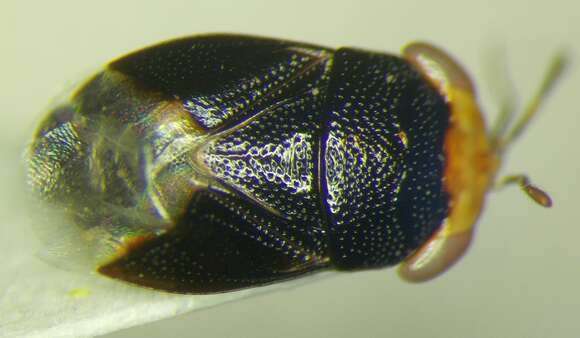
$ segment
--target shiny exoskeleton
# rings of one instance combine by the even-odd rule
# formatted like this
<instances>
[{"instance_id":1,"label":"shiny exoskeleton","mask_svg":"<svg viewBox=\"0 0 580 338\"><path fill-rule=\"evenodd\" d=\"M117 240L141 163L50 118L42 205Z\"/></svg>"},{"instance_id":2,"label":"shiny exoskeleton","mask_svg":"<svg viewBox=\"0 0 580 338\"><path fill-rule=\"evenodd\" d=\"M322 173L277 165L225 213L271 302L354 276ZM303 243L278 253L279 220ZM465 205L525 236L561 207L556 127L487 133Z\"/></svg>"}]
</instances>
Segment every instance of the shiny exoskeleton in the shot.
<instances>
[{"instance_id":1,"label":"shiny exoskeleton","mask_svg":"<svg viewBox=\"0 0 580 338\"><path fill-rule=\"evenodd\" d=\"M74 92L68 101L54 108L38 130L29 151L29 181L32 189L50 210L58 210L67 243L85 254L102 274L152 288L181 293L213 293L266 284L325 269L352 270L392 266L409 257L433 236L450 215L450 190L446 185L446 169L449 163L446 137L451 129L452 100L415 65L402 57L350 48L331 49L314 45L270 39L230 35L209 35L171 41L130 54L111 63Z\"/></svg>"}]
</instances>

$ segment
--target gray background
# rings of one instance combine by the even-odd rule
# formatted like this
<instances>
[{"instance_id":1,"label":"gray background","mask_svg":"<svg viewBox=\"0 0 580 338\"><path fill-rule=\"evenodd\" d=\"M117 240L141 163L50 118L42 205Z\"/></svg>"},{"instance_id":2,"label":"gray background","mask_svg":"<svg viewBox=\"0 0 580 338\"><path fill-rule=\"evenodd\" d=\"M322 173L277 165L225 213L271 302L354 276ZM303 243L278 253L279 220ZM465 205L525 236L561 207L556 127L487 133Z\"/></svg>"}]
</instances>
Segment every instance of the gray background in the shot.
<instances>
[{"instance_id":1,"label":"gray background","mask_svg":"<svg viewBox=\"0 0 580 338\"><path fill-rule=\"evenodd\" d=\"M534 205L515 188L491 194L473 247L461 264L440 279L423 285L410 285L400 282L392 270L348 274L307 284L298 288L260 296L107 335L111 337L361 337L577 337L580 330L578 315L580 300L580 254L577 248L580 237L578 197L580 190L579 168L580 114L578 106L580 82L575 62L535 123L509 155L503 173L525 172L552 194L556 204L552 210L545 210ZM482 103L492 117L498 108L491 89L500 79L487 64L492 50L501 49L509 56L509 71L523 99L528 98L538 84L550 57L558 48L567 47L575 57L580 47L580 10L574 1L429 1L220 1L158 1L32 2L2 0L0 7L0 109L4 122L0 124L0 144L3 162L0 170L3 186L0 203L2 215L11 215L17 208L11 195L16 173L12 169L21 151L18 145L29 135L47 103L67 84L116 56L164 39L204 32L226 32L247 33L307 41L332 46L353 46L396 52L407 42L418 39L431 41L449 50L470 69L480 89ZM1 227L16 227L15 223L5 223Z\"/></svg>"}]
</instances>

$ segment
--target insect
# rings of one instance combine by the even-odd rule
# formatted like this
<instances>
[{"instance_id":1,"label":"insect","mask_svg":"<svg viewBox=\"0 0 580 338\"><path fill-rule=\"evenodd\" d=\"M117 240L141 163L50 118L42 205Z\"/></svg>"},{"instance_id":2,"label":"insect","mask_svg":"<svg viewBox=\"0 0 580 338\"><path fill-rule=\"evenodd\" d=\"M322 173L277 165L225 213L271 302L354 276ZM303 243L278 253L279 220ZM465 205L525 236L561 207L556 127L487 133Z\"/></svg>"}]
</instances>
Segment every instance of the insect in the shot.
<instances>
[{"instance_id":1,"label":"insect","mask_svg":"<svg viewBox=\"0 0 580 338\"><path fill-rule=\"evenodd\" d=\"M142 286L178 293L215 293L260 286L327 269L348 271L398 266L400 276L415 283L438 276L457 261L468 248L487 191L494 185L504 152L521 133L563 69L563 58L555 60L536 99L509 131L505 122L493 132L487 130L476 100L475 88L465 70L446 53L429 44L417 43L407 46L400 56L349 48L332 49L304 43L237 35L205 35L170 41L132 53L112 62L73 92L67 101L55 107L37 129L27 155L29 186L49 212L58 214L58 236L72 255L78 255L101 274ZM503 183L517 183L542 206L551 206L550 197L522 175L508 177Z\"/></svg>"}]
</instances>

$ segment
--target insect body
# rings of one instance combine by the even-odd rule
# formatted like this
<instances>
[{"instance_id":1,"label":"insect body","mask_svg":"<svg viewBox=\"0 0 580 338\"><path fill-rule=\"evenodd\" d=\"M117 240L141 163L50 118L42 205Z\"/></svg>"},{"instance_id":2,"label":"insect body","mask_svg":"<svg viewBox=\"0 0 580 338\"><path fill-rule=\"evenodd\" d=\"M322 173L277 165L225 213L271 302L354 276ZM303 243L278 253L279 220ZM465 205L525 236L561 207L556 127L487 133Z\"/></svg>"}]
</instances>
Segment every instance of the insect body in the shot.
<instances>
[{"instance_id":1,"label":"insect body","mask_svg":"<svg viewBox=\"0 0 580 338\"><path fill-rule=\"evenodd\" d=\"M210 35L171 41L130 54L113 62L74 92L69 101L55 108L39 127L28 154L30 187L51 210L59 210L67 238L104 275L156 289L182 293L212 293L262 285L325 269L352 270L379 268L403 263L399 274L411 281L427 280L441 273L462 255L471 240L472 230L500 162L497 141L487 134L468 75L450 57L432 46L417 43L406 48L402 57L348 48L332 49L302 43L233 35ZM545 196L537 188L527 185L538 196Z\"/></svg>"}]
</instances>

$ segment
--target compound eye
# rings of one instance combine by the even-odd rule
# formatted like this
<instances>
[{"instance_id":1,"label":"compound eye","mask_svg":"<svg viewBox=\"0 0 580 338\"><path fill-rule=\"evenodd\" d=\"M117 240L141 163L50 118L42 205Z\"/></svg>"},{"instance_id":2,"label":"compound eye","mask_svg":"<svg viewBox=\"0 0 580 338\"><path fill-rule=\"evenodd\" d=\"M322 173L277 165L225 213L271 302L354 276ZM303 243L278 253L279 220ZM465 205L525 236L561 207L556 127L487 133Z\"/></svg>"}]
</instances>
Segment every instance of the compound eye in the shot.
<instances>
[{"instance_id":1,"label":"compound eye","mask_svg":"<svg viewBox=\"0 0 580 338\"><path fill-rule=\"evenodd\" d=\"M403 53L404 58L416 68L434 87L438 89L439 93L449 101L449 94L452 89L464 91L473 95L475 91L473 84L469 76L462 66L449 55L436 47L426 43L414 43L404 48Z\"/></svg>"},{"instance_id":2,"label":"compound eye","mask_svg":"<svg viewBox=\"0 0 580 338\"><path fill-rule=\"evenodd\" d=\"M461 233L453 234L449 236L445 234L445 224L442 229L435 234L413 255L405 260L398 268L398 274L404 280L408 282L422 282L430 280L440 275L456 263L466 252L471 242L473 235L473 228L467 231Z\"/></svg>"}]
</instances>

